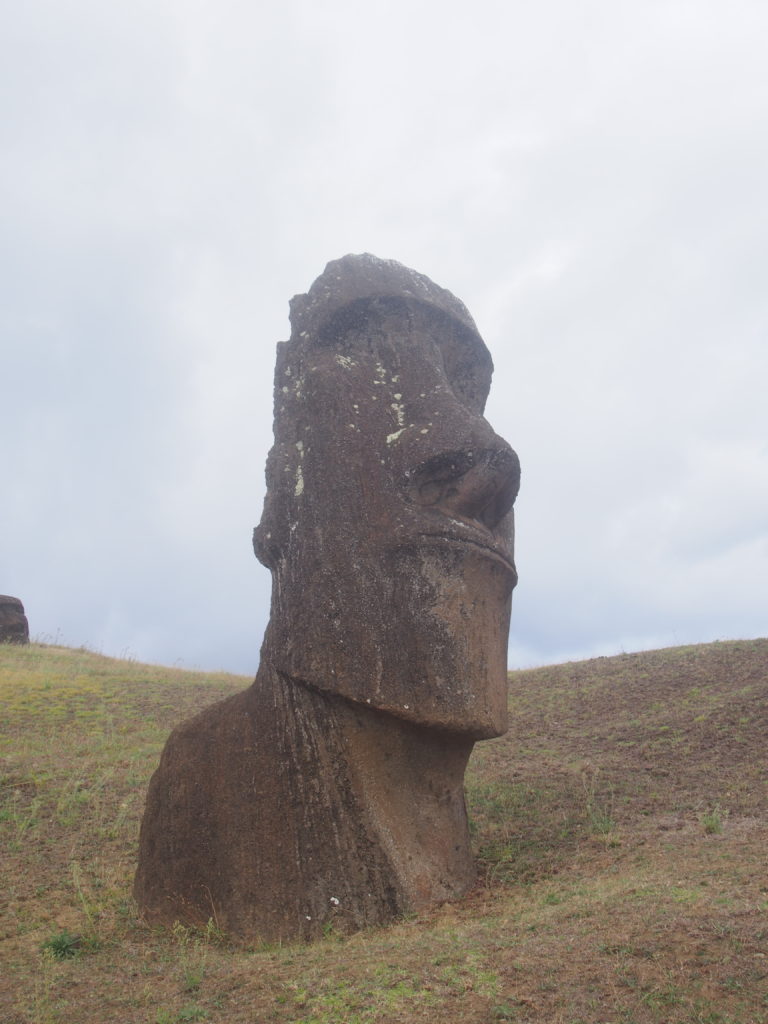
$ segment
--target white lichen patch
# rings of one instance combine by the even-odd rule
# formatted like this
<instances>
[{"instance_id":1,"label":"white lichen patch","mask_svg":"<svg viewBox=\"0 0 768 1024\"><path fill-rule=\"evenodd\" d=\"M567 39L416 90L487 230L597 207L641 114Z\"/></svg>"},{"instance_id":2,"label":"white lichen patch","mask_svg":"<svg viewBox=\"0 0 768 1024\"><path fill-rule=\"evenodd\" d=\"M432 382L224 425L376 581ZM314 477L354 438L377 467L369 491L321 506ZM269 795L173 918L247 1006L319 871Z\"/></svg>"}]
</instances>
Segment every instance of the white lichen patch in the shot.
<instances>
[{"instance_id":1,"label":"white lichen patch","mask_svg":"<svg viewBox=\"0 0 768 1024\"><path fill-rule=\"evenodd\" d=\"M299 457L299 462L296 469L296 473L294 493L296 497L300 496L303 492L304 488L304 484L302 466L302 462L304 450L304 446L303 441L299 440L295 444Z\"/></svg>"},{"instance_id":2,"label":"white lichen patch","mask_svg":"<svg viewBox=\"0 0 768 1024\"><path fill-rule=\"evenodd\" d=\"M337 364L343 368L348 370L348 369L352 368L355 364L354 360L350 357L339 354L336 354L334 358Z\"/></svg>"},{"instance_id":3,"label":"white lichen patch","mask_svg":"<svg viewBox=\"0 0 768 1024\"><path fill-rule=\"evenodd\" d=\"M404 432L406 428L402 426L402 428L391 434L387 435L386 440L387 445L394 443Z\"/></svg>"}]
</instances>

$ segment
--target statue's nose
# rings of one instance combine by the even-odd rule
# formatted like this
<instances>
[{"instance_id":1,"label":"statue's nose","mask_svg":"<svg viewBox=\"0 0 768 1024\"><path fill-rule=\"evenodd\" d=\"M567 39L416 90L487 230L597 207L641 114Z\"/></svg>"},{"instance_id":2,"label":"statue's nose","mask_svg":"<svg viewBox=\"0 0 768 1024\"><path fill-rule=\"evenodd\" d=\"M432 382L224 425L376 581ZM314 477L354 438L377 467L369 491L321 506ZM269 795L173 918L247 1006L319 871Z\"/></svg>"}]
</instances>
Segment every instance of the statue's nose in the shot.
<instances>
[{"instance_id":1,"label":"statue's nose","mask_svg":"<svg viewBox=\"0 0 768 1024\"><path fill-rule=\"evenodd\" d=\"M510 510L517 495L520 479L520 466L516 453L503 441L497 447L446 453L431 458L413 474L411 490L415 500L421 505L438 508L444 512L475 520L492 531Z\"/></svg>"}]
</instances>

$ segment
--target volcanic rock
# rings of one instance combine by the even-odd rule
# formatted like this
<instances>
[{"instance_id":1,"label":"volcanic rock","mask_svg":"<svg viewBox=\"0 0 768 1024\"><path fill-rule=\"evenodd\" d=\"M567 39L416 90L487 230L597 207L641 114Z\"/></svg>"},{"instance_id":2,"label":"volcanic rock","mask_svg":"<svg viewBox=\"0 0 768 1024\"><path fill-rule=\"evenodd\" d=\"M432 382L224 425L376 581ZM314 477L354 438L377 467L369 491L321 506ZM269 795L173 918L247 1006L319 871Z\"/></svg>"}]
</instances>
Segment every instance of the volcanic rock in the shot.
<instances>
[{"instance_id":1,"label":"volcanic rock","mask_svg":"<svg viewBox=\"0 0 768 1024\"><path fill-rule=\"evenodd\" d=\"M20 644L29 644L29 627L23 604L18 598L0 594L0 642Z\"/></svg>"}]
</instances>

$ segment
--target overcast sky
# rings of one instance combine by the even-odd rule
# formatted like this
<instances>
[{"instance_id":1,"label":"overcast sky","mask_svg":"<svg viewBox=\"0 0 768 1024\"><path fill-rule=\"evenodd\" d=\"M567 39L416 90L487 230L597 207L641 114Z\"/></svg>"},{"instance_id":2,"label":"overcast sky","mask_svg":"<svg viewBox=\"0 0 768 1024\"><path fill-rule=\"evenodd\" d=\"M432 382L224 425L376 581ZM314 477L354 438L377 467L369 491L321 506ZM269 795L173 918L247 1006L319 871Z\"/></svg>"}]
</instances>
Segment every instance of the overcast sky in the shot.
<instances>
[{"instance_id":1,"label":"overcast sky","mask_svg":"<svg viewBox=\"0 0 768 1024\"><path fill-rule=\"evenodd\" d=\"M0 290L0 451L0 591L23 599L33 636L148 661L253 674L268 612L270 579L251 553L251 530L261 517L265 457L271 442L271 387L276 342L289 336L288 299L309 287L328 261L354 251L397 259L451 290L468 305L497 365L486 417L520 454L524 474L517 515L518 588L513 611L510 665L523 666L660 646L768 634L768 5L762 0L473 0L256 0L28 0L4 6L0 21Z\"/></svg>"}]
</instances>

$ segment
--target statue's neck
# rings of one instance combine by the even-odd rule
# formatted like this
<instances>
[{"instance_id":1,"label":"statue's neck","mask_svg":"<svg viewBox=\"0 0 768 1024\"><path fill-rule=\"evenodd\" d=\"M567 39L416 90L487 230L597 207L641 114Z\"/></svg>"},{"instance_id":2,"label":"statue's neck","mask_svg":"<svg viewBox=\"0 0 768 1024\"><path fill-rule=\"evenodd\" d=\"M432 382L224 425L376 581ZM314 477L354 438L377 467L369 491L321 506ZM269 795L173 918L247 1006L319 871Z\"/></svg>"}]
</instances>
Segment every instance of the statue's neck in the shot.
<instances>
[{"instance_id":1,"label":"statue's neck","mask_svg":"<svg viewBox=\"0 0 768 1024\"><path fill-rule=\"evenodd\" d=\"M364 826L397 878L398 885L413 909L462 894L473 884L475 878L464 799L463 776L474 743L464 737L417 726L380 711L310 688L262 664L254 688L266 687L272 691L280 717L285 716L286 756L305 787L304 799L313 788L319 801L328 803L327 821L333 822L334 835ZM341 822L351 815L359 820Z\"/></svg>"}]
</instances>

